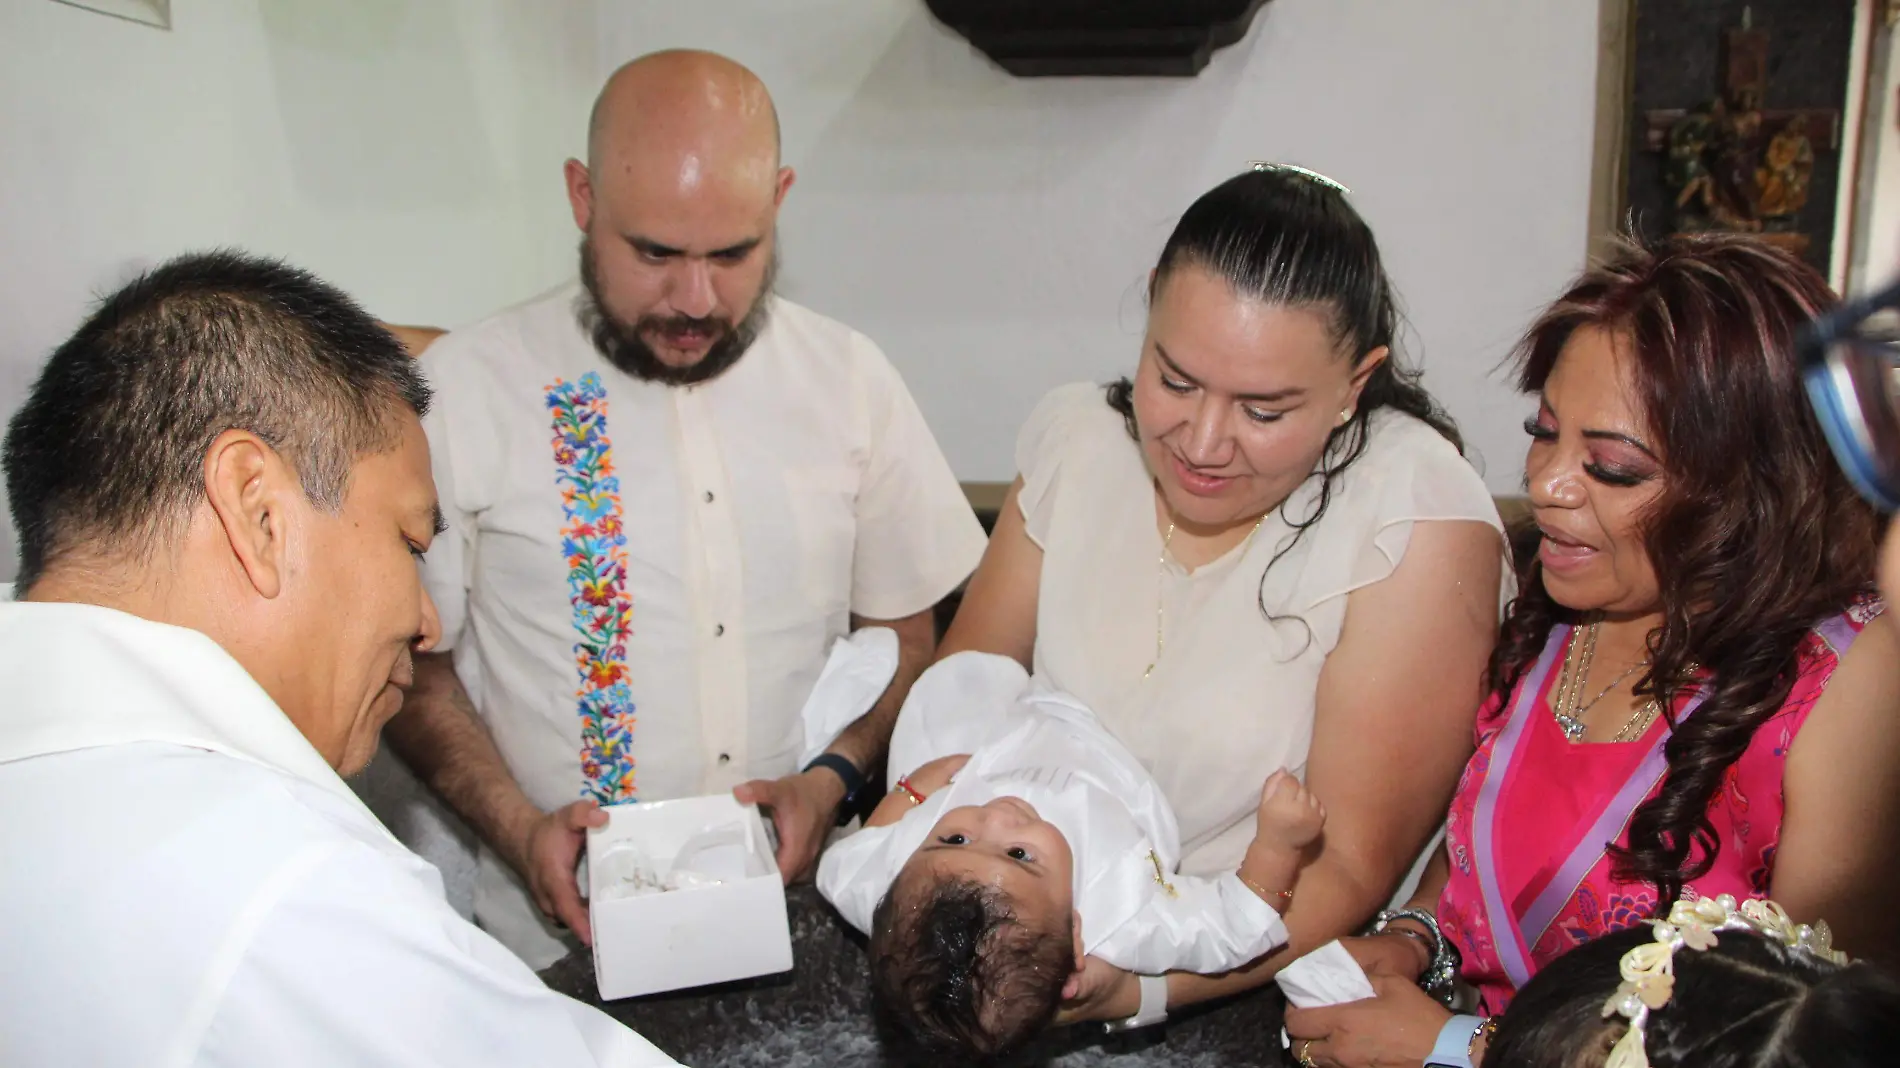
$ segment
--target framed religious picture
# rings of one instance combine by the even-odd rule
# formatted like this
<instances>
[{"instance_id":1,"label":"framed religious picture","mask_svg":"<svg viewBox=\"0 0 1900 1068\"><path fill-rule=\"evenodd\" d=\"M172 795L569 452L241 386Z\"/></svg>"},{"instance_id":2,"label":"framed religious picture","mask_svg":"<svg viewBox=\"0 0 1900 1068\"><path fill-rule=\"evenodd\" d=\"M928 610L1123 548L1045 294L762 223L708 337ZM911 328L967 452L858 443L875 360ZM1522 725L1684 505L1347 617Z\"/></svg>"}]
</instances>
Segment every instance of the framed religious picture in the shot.
<instances>
[{"instance_id":1,"label":"framed religious picture","mask_svg":"<svg viewBox=\"0 0 1900 1068\"><path fill-rule=\"evenodd\" d=\"M1836 275L1837 220L1851 209L1851 132L1843 129L1855 67L1856 27L1868 0L1603 0L1598 89L1598 122L1591 227L1597 237L1625 227L1645 236L1714 230L1752 234L1802 257L1825 274Z\"/></svg>"},{"instance_id":2,"label":"framed religious picture","mask_svg":"<svg viewBox=\"0 0 1900 1068\"><path fill-rule=\"evenodd\" d=\"M101 13L130 21L142 23L169 30L171 26L171 0L54 0L60 3Z\"/></svg>"}]
</instances>

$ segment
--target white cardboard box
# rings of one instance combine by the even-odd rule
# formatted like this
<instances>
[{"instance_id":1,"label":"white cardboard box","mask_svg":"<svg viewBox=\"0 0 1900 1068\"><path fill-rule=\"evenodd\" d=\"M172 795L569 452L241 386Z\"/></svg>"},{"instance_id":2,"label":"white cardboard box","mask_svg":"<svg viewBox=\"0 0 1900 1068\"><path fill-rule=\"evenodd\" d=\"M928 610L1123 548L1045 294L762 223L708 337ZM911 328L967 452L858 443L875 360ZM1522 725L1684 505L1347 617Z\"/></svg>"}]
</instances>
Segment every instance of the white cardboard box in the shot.
<instances>
[{"instance_id":1,"label":"white cardboard box","mask_svg":"<svg viewBox=\"0 0 1900 1068\"><path fill-rule=\"evenodd\" d=\"M790 970L793 960L783 886L761 816L755 807L740 805L729 793L665 801L630 803L605 807L610 823L588 833L588 882L597 984L603 1001L729 981ZM670 870L682 847L700 834L723 827L735 841L702 857L699 866L721 878L721 882L616 899L604 893L615 879L616 863L601 860L615 844L634 842L662 874Z\"/></svg>"}]
</instances>

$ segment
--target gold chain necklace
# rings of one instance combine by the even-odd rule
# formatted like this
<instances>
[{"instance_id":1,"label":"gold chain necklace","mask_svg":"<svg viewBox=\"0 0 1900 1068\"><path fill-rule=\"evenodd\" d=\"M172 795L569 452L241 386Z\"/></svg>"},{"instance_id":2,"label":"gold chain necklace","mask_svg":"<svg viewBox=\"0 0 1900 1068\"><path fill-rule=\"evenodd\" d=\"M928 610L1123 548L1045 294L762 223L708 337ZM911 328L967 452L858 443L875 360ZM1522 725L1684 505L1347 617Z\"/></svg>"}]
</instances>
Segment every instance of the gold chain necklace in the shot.
<instances>
[{"instance_id":1,"label":"gold chain necklace","mask_svg":"<svg viewBox=\"0 0 1900 1068\"><path fill-rule=\"evenodd\" d=\"M1567 644L1563 669L1551 705L1555 720L1569 742L1582 742L1588 729L1582 717L1631 675L1649 663L1647 658L1627 668L1593 698L1587 701L1582 700L1583 688L1592 665L1601 623L1596 622L1573 630ZM1660 706L1652 698L1636 710L1612 740L1616 742L1630 741L1641 737L1660 712Z\"/></svg>"},{"instance_id":2,"label":"gold chain necklace","mask_svg":"<svg viewBox=\"0 0 1900 1068\"><path fill-rule=\"evenodd\" d=\"M1643 736L1660 713L1660 705L1656 699L1650 698L1631 718L1611 741L1618 742L1625 742L1637 740Z\"/></svg>"},{"instance_id":3,"label":"gold chain necklace","mask_svg":"<svg viewBox=\"0 0 1900 1068\"><path fill-rule=\"evenodd\" d=\"M1165 569L1172 538L1176 530L1176 523L1171 519L1163 541L1163 545L1157 561L1157 598L1155 655L1142 674L1143 681L1148 679L1155 671L1164 649L1164 630L1165 618L1164 599ZM1241 545L1243 554L1264 522L1269 510L1260 516Z\"/></svg>"}]
</instances>

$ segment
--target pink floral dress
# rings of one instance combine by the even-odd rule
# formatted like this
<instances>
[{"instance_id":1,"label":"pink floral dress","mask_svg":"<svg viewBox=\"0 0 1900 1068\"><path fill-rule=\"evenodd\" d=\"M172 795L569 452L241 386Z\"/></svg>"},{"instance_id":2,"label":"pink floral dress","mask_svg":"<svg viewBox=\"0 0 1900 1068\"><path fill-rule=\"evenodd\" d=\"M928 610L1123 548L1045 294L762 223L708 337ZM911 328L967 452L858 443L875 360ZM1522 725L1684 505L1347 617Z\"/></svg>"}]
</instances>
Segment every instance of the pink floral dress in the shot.
<instances>
[{"instance_id":1,"label":"pink floral dress","mask_svg":"<svg viewBox=\"0 0 1900 1068\"><path fill-rule=\"evenodd\" d=\"M1658 790L1667 765L1662 749L1670 728L1660 716L1644 737L1628 743L1570 743L1553 720L1549 700L1571 627L1557 626L1538 660L1508 696L1493 695L1478 713L1476 751L1466 767L1450 809L1446 837L1451 873L1437 912L1441 928L1462 953L1464 979L1478 989L1483 1013L1499 1013L1534 972L1575 945L1649 918L1657 903L1653 884L1619 882L1611 876L1606 842L1626 843L1627 824L1635 809ZM1783 772L1790 745L1849 645L1884 606L1871 597L1813 627L1799 650L1799 676L1783 708L1759 728L1741 758L1730 767L1709 811L1721 844L1713 868L1684 889L1685 898L1731 894L1740 900L1768 894L1784 809ZM1689 693L1673 709L1677 720L1693 715L1700 699Z\"/></svg>"}]
</instances>

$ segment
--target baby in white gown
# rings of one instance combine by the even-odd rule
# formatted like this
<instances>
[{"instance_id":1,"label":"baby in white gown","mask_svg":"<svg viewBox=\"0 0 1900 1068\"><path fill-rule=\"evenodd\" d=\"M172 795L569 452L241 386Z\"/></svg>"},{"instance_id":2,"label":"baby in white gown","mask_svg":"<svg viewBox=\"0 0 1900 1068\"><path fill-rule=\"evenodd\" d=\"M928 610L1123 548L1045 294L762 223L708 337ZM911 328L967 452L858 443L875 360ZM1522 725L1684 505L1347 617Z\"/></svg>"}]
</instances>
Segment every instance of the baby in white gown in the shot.
<instances>
[{"instance_id":1,"label":"baby in white gown","mask_svg":"<svg viewBox=\"0 0 1900 1068\"><path fill-rule=\"evenodd\" d=\"M1009 1049L1048 1025L1062 999L1074 996L1085 955L1138 974L1227 971L1260 957L1287 940L1277 906L1286 905L1305 854L1325 822L1322 807L1291 773L1277 770L1263 787L1255 838L1238 871L1217 877L1179 876L1179 834L1172 811L1148 771L1077 700L1033 682L1013 659L963 652L932 666L913 687L893 735L888 772L897 785L859 832L830 847L820 864L818 887L847 920L870 935L874 990L883 1006L925 1044L985 1057Z\"/></svg>"}]
</instances>

